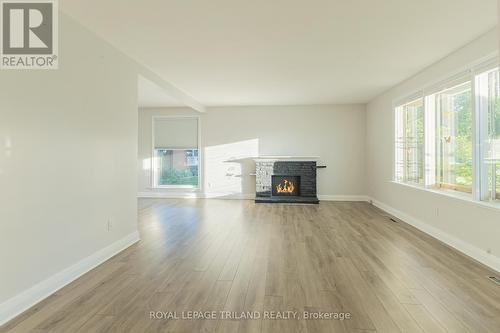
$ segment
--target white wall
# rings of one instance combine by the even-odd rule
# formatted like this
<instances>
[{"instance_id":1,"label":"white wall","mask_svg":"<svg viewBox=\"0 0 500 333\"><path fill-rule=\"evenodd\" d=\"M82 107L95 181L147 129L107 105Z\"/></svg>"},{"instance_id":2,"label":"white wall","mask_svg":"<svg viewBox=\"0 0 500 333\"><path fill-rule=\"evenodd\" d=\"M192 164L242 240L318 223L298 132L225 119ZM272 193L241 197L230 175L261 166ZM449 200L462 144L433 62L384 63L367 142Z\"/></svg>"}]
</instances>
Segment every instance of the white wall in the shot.
<instances>
[{"instance_id":1,"label":"white wall","mask_svg":"<svg viewBox=\"0 0 500 333\"><path fill-rule=\"evenodd\" d=\"M200 114L184 108L144 109L139 110L139 191L141 195L160 191L151 189L150 179L151 137L151 119L153 115L200 115L204 166L203 190L208 197L240 197L251 198L255 193L255 177L248 175L256 170L254 161L250 159L235 163L226 163L227 159L236 158L253 157L260 155L320 156L319 165L327 165L327 168L318 170L318 194L325 196L359 196L365 194L364 166L365 162L365 109L363 105L326 105L322 106L278 106L209 108L207 113Z\"/></svg>"},{"instance_id":2,"label":"white wall","mask_svg":"<svg viewBox=\"0 0 500 333\"><path fill-rule=\"evenodd\" d=\"M490 32L454 53L410 79L404 82L370 102L367 106L367 166L366 170L368 187L368 194L388 209L394 209L408 221L468 253L468 254L500 270L500 210L481 206L477 204L397 184L391 183L392 175L394 127L394 120L392 107L393 101L412 93L434 81L442 79L479 59L490 56L498 50L498 38L496 30Z\"/></svg>"},{"instance_id":3,"label":"white wall","mask_svg":"<svg viewBox=\"0 0 500 333\"><path fill-rule=\"evenodd\" d=\"M128 59L61 13L60 22L60 62L58 70L0 71L0 323L57 285L78 271L78 267L58 277L58 281L48 279L86 257L137 232L136 172L137 144L137 75ZM114 227L108 233L106 225L110 217ZM43 286L36 283L46 280Z\"/></svg>"}]
</instances>

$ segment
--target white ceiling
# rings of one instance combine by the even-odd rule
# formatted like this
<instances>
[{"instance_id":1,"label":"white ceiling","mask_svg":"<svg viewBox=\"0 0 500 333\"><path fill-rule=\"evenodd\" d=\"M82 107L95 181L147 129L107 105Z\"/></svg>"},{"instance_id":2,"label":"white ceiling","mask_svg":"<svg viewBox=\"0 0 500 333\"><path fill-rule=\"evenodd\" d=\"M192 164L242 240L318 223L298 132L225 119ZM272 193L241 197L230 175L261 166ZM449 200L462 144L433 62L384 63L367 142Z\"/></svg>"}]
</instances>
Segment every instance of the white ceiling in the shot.
<instances>
[{"instance_id":1,"label":"white ceiling","mask_svg":"<svg viewBox=\"0 0 500 333\"><path fill-rule=\"evenodd\" d=\"M165 92L165 90L161 88L154 83L147 79L139 75L138 84L138 103L139 107L172 107L183 106L182 102L179 101Z\"/></svg>"},{"instance_id":2,"label":"white ceiling","mask_svg":"<svg viewBox=\"0 0 500 333\"><path fill-rule=\"evenodd\" d=\"M124 0L60 0L62 10L177 87L205 105L273 105L314 104L366 102L384 91L416 73L496 26L497 17L496 0L311 0L307 1L287 0L218 0L202 1L144 0L140 1Z\"/></svg>"}]
</instances>

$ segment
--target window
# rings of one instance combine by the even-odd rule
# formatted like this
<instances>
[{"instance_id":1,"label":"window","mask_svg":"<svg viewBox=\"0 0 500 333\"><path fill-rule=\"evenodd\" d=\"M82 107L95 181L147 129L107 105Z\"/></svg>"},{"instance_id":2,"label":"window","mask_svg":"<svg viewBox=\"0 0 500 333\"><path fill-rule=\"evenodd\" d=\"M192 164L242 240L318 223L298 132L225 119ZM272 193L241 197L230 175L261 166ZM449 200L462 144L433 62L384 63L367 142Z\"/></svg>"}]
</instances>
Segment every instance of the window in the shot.
<instances>
[{"instance_id":1,"label":"window","mask_svg":"<svg viewBox=\"0 0 500 333\"><path fill-rule=\"evenodd\" d=\"M153 122L153 187L182 188L199 188L199 168L200 160L198 142L199 142L198 127L198 118L186 117L154 117Z\"/></svg>"},{"instance_id":2,"label":"window","mask_svg":"<svg viewBox=\"0 0 500 333\"><path fill-rule=\"evenodd\" d=\"M396 108L396 175L398 181L420 184L424 184L424 111L423 98L419 98L414 101L407 103Z\"/></svg>"},{"instance_id":3,"label":"window","mask_svg":"<svg viewBox=\"0 0 500 333\"><path fill-rule=\"evenodd\" d=\"M465 193L477 200L491 201L500 200L500 75L495 61L475 69L468 70L453 79L420 92L420 97L409 98L395 107L395 167L394 178L397 182L414 184L418 186Z\"/></svg>"},{"instance_id":4,"label":"window","mask_svg":"<svg viewBox=\"0 0 500 333\"><path fill-rule=\"evenodd\" d=\"M483 148L481 152L481 168L482 172L485 176L481 184L481 196L483 200L500 200L500 82L498 69L494 69L485 72L477 76L476 80L478 95L478 104L480 112L479 122L481 147Z\"/></svg>"},{"instance_id":5,"label":"window","mask_svg":"<svg viewBox=\"0 0 500 333\"><path fill-rule=\"evenodd\" d=\"M472 138L472 86L470 81L469 81L441 91L428 97L431 101L429 107L435 111L428 116L435 116L435 121L436 125L435 132L435 146L436 156L435 161L436 183L427 185L433 185L439 188L449 189L463 192L472 193L473 155L472 149L473 145Z\"/></svg>"}]
</instances>

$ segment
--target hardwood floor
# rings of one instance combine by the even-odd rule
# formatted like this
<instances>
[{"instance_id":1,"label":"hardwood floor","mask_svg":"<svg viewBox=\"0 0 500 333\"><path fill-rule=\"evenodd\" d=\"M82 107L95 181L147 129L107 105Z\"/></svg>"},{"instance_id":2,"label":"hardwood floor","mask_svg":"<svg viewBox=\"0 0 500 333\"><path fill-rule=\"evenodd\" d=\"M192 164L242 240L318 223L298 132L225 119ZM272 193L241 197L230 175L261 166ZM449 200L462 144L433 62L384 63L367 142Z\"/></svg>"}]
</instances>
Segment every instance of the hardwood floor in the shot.
<instances>
[{"instance_id":1,"label":"hardwood floor","mask_svg":"<svg viewBox=\"0 0 500 333\"><path fill-rule=\"evenodd\" d=\"M1 328L0 332L299 332L473 332L500 332L500 287L487 279L490 270L407 225L390 221L385 213L366 203L323 202L319 205L288 205L256 204L248 200L174 200L146 199L139 202L141 241L80 278ZM214 311L218 319L150 319L150 312L163 312L171 315L174 310L179 318L194 311ZM352 318L343 320L304 320L304 311L308 313L348 313ZM288 311L297 312L301 319L273 320L262 317ZM231 315L253 314L261 319L220 319L220 311L230 311Z\"/></svg>"}]
</instances>

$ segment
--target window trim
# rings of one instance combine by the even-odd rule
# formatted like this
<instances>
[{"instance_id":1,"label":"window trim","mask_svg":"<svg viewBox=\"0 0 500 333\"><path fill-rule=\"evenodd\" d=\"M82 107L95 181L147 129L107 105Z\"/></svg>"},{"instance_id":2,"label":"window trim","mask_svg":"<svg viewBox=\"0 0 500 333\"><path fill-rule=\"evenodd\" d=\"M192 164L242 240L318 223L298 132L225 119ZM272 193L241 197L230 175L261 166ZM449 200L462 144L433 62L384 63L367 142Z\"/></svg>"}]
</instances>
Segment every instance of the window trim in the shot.
<instances>
[{"instance_id":1,"label":"window trim","mask_svg":"<svg viewBox=\"0 0 500 333\"><path fill-rule=\"evenodd\" d=\"M203 167L203 159L201 133L201 117L196 115L153 115L151 123L151 165L150 184L152 189L177 190L182 189L184 190L201 191L203 190L203 181L202 177L203 173L202 171ZM154 166L155 152L155 121L159 119L196 119L197 123L197 132L198 165L198 186L188 185L157 185L155 181L155 170Z\"/></svg>"},{"instance_id":2,"label":"window trim","mask_svg":"<svg viewBox=\"0 0 500 333\"><path fill-rule=\"evenodd\" d=\"M476 94L477 84L477 78L483 73L500 67L498 60L498 52L495 52L458 70L443 78L434 81L409 94L404 95L404 97L394 99L392 105L393 138L392 143L392 178L390 182L430 192L464 200L487 207L496 209L500 209L500 201L483 200L483 177L481 167L481 134L479 129L480 123L480 115L478 111L480 107L479 99ZM427 155L428 149L427 136L428 100L430 96L451 85L460 81L464 82L471 81L471 91L473 100L472 105L472 140L473 174L472 195L467 193L457 192L458 195L452 195L449 191L429 186L428 179L428 174ZM399 181L396 176L396 137L397 133L396 122L396 109L420 98L423 98L424 106L425 139L424 150L424 185L409 182Z\"/></svg>"},{"instance_id":3,"label":"window trim","mask_svg":"<svg viewBox=\"0 0 500 333\"><path fill-rule=\"evenodd\" d=\"M408 97L408 98L405 102L394 104L393 109L394 115L393 113L393 117L394 123L396 120L397 112L397 108L405 106L416 102L421 99L423 104L424 110L424 127L425 125L425 96L422 95L422 93L417 93ZM397 134L397 130L395 122L394 124L394 138L393 161L393 181L398 181L396 175L396 147L395 145L398 139ZM425 158L426 150L425 144L426 144L424 135L423 157L424 155L423 168L424 186L426 179L426 162ZM422 184L412 181L404 181L406 175L403 175L403 179L402 183L412 184L416 186L421 186Z\"/></svg>"},{"instance_id":4,"label":"window trim","mask_svg":"<svg viewBox=\"0 0 500 333\"><path fill-rule=\"evenodd\" d=\"M423 98L427 101L423 106L427 109L423 112L427 115L431 112L435 117L436 123L441 115L436 114L435 103L436 99L430 100L435 96L451 91L463 85L470 85L471 103L471 116L472 122L471 126L472 146L472 183L470 189L465 186L457 184L442 182L440 179L439 183L436 178L433 183L425 183L425 187L440 190L449 190L458 192L467 195L471 195L474 199L476 196L476 179L475 174L477 169L475 164L476 138L476 134L477 132L475 124L476 107L475 80L476 75L472 71L468 71L467 74L463 73L459 75L456 75L447 82L443 82L439 85L439 89L431 89ZM435 141L431 143L436 145L437 135L438 131L435 131L433 139L428 141L430 146L430 141ZM437 147L433 157L434 161L443 156L437 153ZM427 140L429 135L425 135Z\"/></svg>"},{"instance_id":5,"label":"window trim","mask_svg":"<svg viewBox=\"0 0 500 333\"><path fill-rule=\"evenodd\" d=\"M491 189L488 177L481 177L478 189L478 198L483 201L500 202L500 194L497 189L498 185L500 185L500 181L496 176L496 185L495 189ZM478 146L481 147L482 143L490 139L483 133L488 133L488 116L483 114L477 116L476 120L478 123L477 128L479 132L477 138ZM481 80L480 75L488 74L496 70L496 71L500 72L500 65L496 63L496 66L490 64L490 66L484 66L476 76L476 87L483 88L482 84L485 84ZM489 174L488 165L484 164L486 150L482 149L478 151L477 161L478 161L479 174ZM482 105L486 101L482 98L477 98L476 103L478 110ZM484 93L483 89L480 94ZM498 168L499 165L495 163ZM490 199L494 196L493 200ZM483 95L479 96L483 97Z\"/></svg>"}]
</instances>

